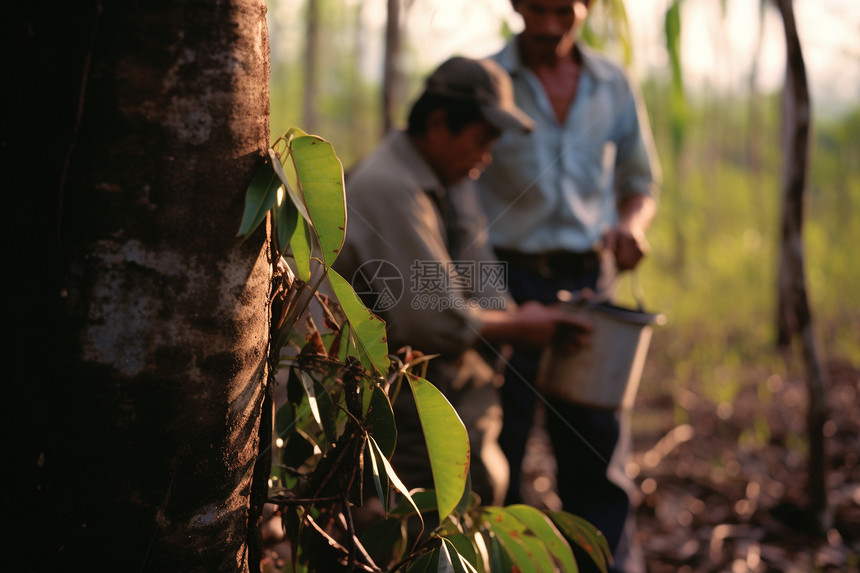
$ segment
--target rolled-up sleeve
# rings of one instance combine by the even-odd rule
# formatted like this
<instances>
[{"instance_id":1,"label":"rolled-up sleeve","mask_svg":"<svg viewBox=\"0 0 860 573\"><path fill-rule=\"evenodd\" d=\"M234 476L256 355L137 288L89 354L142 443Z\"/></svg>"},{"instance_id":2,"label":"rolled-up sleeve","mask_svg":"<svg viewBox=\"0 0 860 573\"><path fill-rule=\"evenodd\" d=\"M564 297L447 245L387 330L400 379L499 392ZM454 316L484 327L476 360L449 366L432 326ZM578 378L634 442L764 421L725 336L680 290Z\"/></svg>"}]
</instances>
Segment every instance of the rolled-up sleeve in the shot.
<instances>
[{"instance_id":1,"label":"rolled-up sleeve","mask_svg":"<svg viewBox=\"0 0 860 573\"><path fill-rule=\"evenodd\" d=\"M656 155L646 112L626 80L618 84L618 89L622 90L621 97L622 101L618 124L617 154L615 169L615 191L618 198L622 199L635 194L639 194L656 197L660 179L659 166L656 161Z\"/></svg>"}]
</instances>

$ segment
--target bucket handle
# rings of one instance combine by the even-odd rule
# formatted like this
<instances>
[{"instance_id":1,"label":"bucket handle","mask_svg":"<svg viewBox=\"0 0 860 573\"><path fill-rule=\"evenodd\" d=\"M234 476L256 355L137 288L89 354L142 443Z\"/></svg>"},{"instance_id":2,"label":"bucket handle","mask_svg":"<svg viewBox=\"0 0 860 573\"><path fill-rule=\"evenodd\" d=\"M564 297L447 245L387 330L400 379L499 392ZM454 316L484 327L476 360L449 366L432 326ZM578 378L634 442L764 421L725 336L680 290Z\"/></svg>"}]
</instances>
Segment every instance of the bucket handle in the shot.
<instances>
[{"instance_id":1,"label":"bucket handle","mask_svg":"<svg viewBox=\"0 0 860 573\"><path fill-rule=\"evenodd\" d=\"M618 278L621 274L618 270L614 255L610 250L597 248L600 259L600 273L596 286L596 290L593 296L586 301L593 304L602 304L610 301L617 289ZM628 271L631 294L639 312L644 312L644 292L638 279L637 271L635 268ZM574 294L567 291L559 291L558 299L565 302L586 302L584 298L580 293Z\"/></svg>"},{"instance_id":2,"label":"bucket handle","mask_svg":"<svg viewBox=\"0 0 860 573\"><path fill-rule=\"evenodd\" d=\"M629 281L633 298L637 306L637 310L640 312L644 312L644 291L638 279L638 274L635 268L629 271Z\"/></svg>"},{"instance_id":3,"label":"bucket handle","mask_svg":"<svg viewBox=\"0 0 860 573\"><path fill-rule=\"evenodd\" d=\"M612 252L606 249L600 249L599 254L601 260L600 273L597 284L597 290L595 302L599 303L608 302L612 297L617 287L617 283L618 279L621 274L618 270L614 255ZM628 271L631 293L639 312L644 312L644 292L638 279L637 269L635 268Z\"/></svg>"}]
</instances>

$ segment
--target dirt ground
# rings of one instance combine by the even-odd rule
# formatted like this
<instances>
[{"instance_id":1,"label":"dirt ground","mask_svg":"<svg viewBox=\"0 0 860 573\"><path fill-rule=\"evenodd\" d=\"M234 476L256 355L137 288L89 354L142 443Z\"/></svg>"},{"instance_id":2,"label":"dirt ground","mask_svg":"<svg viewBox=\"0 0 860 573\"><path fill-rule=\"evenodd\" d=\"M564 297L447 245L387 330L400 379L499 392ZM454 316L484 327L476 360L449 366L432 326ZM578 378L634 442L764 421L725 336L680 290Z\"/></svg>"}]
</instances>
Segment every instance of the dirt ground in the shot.
<instances>
[{"instance_id":1,"label":"dirt ground","mask_svg":"<svg viewBox=\"0 0 860 573\"><path fill-rule=\"evenodd\" d=\"M860 370L847 364L830 364L827 395L830 415L825 426L828 488L832 525L823 536L807 532L810 520L803 511L807 481L806 458L802 438L805 429L806 391L802 381L769 376L764 395L758 384L743 389L733 403L716 406L686 389L675 396L641 393L633 411L634 453L626 471L638 486L638 539L644 551L648 573L753 572L757 573L860 572L860 399ZM555 505L552 480L552 458L544 435L539 429L532 435L527 465L529 501L536 505ZM687 413L683 422L676 422L678 405Z\"/></svg>"},{"instance_id":2,"label":"dirt ground","mask_svg":"<svg viewBox=\"0 0 860 573\"><path fill-rule=\"evenodd\" d=\"M773 375L744 387L731 403L713 404L693 388L663 394L647 387L649 378L660 374L646 370L643 386L632 413L634 451L626 470L638 488L637 537L644 553L648 573L757 573L860 572L860 379L860 367L844 363L830 363L827 393L829 416L824 428L827 464L826 473L831 523L825 534L809 533L810 520L803 511L807 484L805 440L806 391L802 378L786 379ZM539 426L532 433L524 468L524 498L531 505L558 508L558 499L554 492L554 461L546 435ZM281 570L290 548L273 540L280 537L278 520L269 520L265 537L270 540L266 571Z\"/></svg>"}]
</instances>

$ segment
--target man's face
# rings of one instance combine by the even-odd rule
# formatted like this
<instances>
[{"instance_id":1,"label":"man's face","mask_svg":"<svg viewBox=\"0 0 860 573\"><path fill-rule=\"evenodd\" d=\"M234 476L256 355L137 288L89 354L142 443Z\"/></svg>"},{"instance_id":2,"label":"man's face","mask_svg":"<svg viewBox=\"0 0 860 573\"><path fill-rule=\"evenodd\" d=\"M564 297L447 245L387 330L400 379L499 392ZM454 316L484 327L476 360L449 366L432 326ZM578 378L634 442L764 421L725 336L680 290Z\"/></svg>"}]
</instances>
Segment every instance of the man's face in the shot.
<instances>
[{"instance_id":1,"label":"man's face","mask_svg":"<svg viewBox=\"0 0 860 573\"><path fill-rule=\"evenodd\" d=\"M518 0L513 3L515 10L523 17L525 28L520 38L533 48L548 57L555 56L562 57L572 49L578 27L584 21L588 14L590 0Z\"/></svg>"},{"instance_id":2,"label":"man's face","mask_svg":"<svg viewBox=\"0 0 860 573\"><path fill-rule=\"evenodd\" d=\"M448 184L456 183L466 178L476 179L480 174L492 161L491 150L492 145L501 134L500 130L485 121L480 121L468 125L456 135L444 128L439 135L434 150L432 163L434 168L444 182Z\"/></svg>"}]
</instances>

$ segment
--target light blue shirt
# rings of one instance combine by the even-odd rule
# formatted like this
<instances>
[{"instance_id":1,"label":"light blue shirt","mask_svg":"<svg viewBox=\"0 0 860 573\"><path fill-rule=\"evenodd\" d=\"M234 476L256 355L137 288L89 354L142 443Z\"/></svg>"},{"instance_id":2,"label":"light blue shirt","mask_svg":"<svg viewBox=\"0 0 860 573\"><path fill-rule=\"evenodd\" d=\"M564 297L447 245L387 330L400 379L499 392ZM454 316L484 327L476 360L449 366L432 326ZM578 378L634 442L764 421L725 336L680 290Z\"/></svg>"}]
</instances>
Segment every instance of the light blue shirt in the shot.
<instances>
[{"instance_id":1,"label":"light blue shirt","mask_svg":"<svg viewBox=\"0 0 860 573\"><path fill-rule=\"evenodd\" d=\"M635 194L655 196L658 171L654 162L649 128L644 114L638 113L637 102L622 68L586 48L577 46L583 59L576 96L563 124L559 122L536 75L521 63L515 38L493 57L511 74L517 105L535 120L536 128L531 134L507 130L493 148L493 162L479 179L479 192L488 218L490 243L497 247L533 253L561 250L587 252L617 220L616 200Z\"/></svg>"}]
</instances>

